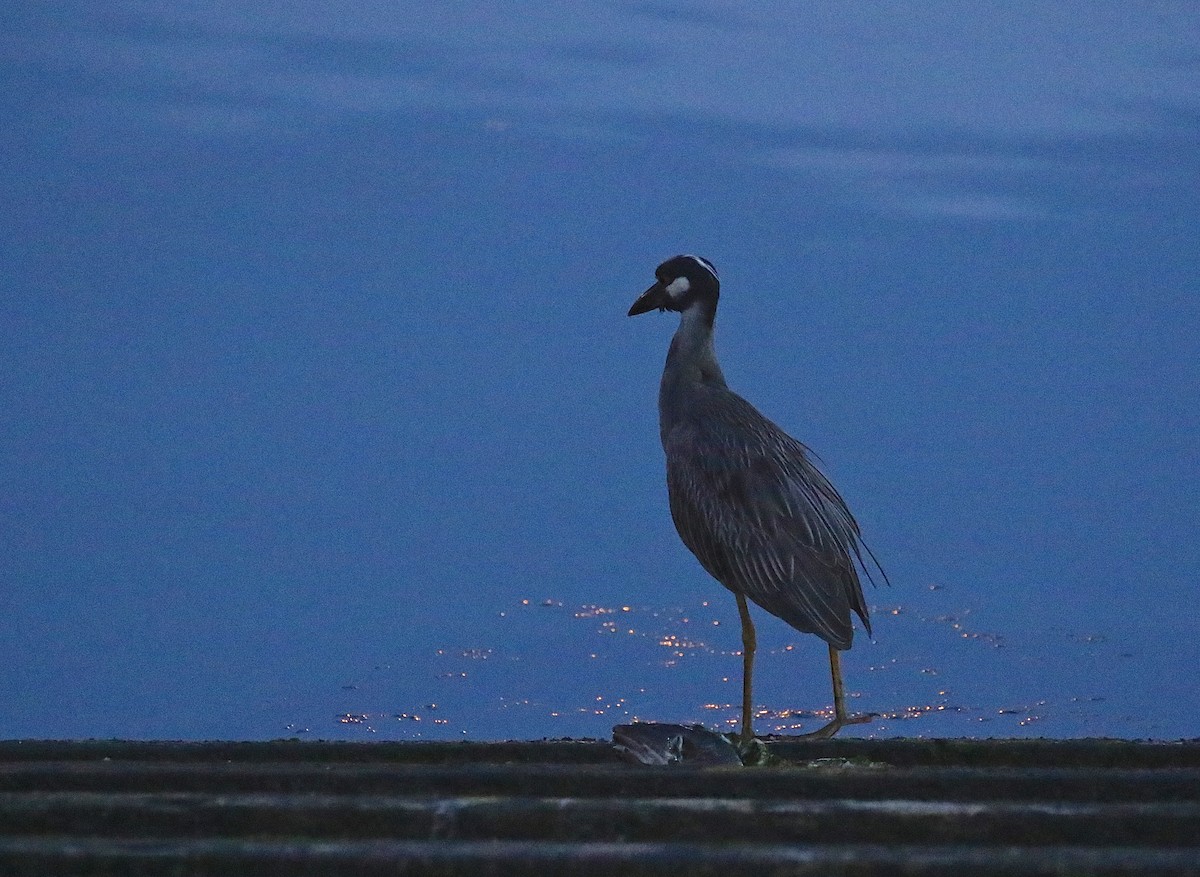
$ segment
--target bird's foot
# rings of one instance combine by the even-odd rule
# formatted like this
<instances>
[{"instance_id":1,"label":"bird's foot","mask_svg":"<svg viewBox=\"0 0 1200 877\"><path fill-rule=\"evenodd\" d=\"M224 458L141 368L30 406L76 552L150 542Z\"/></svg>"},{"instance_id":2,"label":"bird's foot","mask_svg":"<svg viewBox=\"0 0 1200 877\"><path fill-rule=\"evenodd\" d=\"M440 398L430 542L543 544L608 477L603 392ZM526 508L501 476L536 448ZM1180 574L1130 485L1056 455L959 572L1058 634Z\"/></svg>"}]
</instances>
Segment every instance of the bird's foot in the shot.
<instances>
[{"instance_id":1,"label":"bird's foot","mask_svg":"<svg viewBox=\"0 0 1200 877\"><path fill-rule=\"evenodd\" d=\"M843 727L849 725L870 723L876 715L869 713L855 716L840 715L822 727L812 732L799 735L791 739L801 739L816 740L827 739L833 736Z\"/></svg>"}]
</instances>

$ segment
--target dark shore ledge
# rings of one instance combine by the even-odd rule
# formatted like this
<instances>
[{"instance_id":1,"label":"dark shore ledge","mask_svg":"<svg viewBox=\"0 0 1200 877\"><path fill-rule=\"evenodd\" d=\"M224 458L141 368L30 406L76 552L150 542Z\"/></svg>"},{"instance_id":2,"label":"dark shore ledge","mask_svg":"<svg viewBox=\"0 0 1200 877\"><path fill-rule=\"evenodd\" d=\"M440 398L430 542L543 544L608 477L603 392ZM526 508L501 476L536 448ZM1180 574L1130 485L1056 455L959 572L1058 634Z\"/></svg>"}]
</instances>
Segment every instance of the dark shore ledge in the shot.
<instances>
[{"instance_id":1,"label":"dark shore ledge","mask_svg":"<svg viewBox=\"0 0 1200 877\"><path fill-rule=\"evenodd\" d=\"M87 874L214 874L645 875L1057 875L1200 875L1200 742L1153 743L1111 740L840 740L809 742L774 738L767 743L777 763L766 767L647 767L625 763L607 741L370 743L272 742L0 741L0 875Z\"/></svg>"}]
</instances>

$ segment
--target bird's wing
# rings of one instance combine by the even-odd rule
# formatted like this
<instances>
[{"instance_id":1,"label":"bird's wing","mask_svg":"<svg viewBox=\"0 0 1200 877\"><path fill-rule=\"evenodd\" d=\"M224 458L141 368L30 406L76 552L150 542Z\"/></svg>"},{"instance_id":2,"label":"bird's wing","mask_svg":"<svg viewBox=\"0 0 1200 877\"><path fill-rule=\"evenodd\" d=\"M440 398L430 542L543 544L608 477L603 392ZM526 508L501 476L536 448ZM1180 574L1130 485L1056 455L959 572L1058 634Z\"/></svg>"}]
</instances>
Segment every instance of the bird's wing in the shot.
<instances>
[{"instance_id":1,"label":"bird's wing","mask_svg":"<svg viewBox=\"0 0 1200 877\"><path fill-rule=\"evenodd\" d=\"M774 425L741 398L724 389L719 400L705 407L705 419L682 418L664 437L671 511L682 540L714 577L802 631L816 633L839 649L848 647L852 638L851 609L857 613L870 631L868 615L855 562L860 556L859 529L843 500L811 460L806 448Z\"/></svg>"}]
</instances>

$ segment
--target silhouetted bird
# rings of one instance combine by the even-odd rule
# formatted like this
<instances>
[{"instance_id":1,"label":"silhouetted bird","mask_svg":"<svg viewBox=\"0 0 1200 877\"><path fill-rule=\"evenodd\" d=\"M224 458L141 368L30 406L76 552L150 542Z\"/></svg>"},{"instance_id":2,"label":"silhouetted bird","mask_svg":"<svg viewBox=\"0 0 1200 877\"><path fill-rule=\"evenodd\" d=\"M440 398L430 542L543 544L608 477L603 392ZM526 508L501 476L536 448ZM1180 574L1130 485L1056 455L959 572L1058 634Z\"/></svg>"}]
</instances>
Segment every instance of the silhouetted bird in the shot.
<instances>
[{"instance_id":1,"label":"silhouetted bird","mask_svg":"<svg viewBox=\"0 0 1200 877\"><path fill-rule=\"evenodd\" d=\"M735 595L742 623L743 663L742 745L752 742L752 672L756 640L746 598L803 632L816 634L828 643L836 717L809 737L829 737L845 725L870 721L871 715L850 717L845 708L839 651L850 648L853 636L852 611L871 630L857 567L867 573L863 553L883 572L861 539L858 524L834 487L811 461L811 452L728 388L714 352L713 329L720 287L717 271L708 260L692 255L678 255L657 266L655 283L629 308L630 317L656 309L680 312L681 320L669 349L659 393L660 434L666 457L670 511L681 539L708 572Z\"/></svg>"}]
</instances>

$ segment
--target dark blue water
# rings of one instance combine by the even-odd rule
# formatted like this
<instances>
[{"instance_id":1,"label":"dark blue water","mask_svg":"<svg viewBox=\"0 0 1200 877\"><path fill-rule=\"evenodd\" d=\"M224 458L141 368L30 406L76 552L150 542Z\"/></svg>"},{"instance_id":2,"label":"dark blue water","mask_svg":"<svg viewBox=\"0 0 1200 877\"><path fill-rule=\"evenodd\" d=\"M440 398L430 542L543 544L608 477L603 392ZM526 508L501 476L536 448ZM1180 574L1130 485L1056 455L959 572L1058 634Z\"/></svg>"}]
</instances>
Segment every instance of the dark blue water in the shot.
<instances>
[{"instance_id":1,"label":"dark blue water","mask_svg":"<svg viewBox=\"0 0 1200 877\"><path fill-rule=\"evenodd\" d=\"M606 737L612 725L632 720L697 722L733 731L740 720L740 640L732 598L682 608L567 606L549 598L517 604L497 616L495 634L477 646L442 648L420 660L418 679L411 679L412 665L379 664L352 678L288 728L293 733L345 739L488 739L528 736ZM843 660L852 710L877 714L874 722L843 733L889 736L1108 736L1176 738L1190 734L1191 716L1174 714L1170 704L1188 703L1193 694L1191 679L1157 676L1158 656L1119 634L1061 625L1034 635L1001 632L978 626L971 610L941 589L907 603L876 603L879 641L862 640ZM832 716L826 655L818 640L792 634L777 621L760 621L756 727L759 732L799 733L816 729ZM544 642L555 642L558 663L545 659ZM339 728L329 726L335 712Z\"/></svg>"},{"instance_id":2,"label":"dark blue water","mask_svg":"<svg viewBox=\"0 0 1200 877\"><path fill-rule=\"evenodd\" d=\"M0 250L0 737L480 739L603 735L630 718L727 726L737 719L740 642L733 601L680 546L668 516L654 397L674 318L623 316L663 257L697 251L722 270L717 348L730 384L821 455L894 584L871 592L875 641L860 635L844 666L853 708L879 717L846 733L893 735L1196 737L1198 732L1196 584L1200 568L1200 298L1200 16L1190 8L1018 4L987 12L938 3L904 17L832 4L736 11L708 4L618 3L568 10L551 5L335 9L318 3L287 11L63 3L14 6L1 13ZM761 615L758 696L760 730L812 730L831 707L824 644Z\"/></svg>"}]
</instances>

